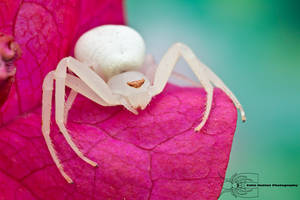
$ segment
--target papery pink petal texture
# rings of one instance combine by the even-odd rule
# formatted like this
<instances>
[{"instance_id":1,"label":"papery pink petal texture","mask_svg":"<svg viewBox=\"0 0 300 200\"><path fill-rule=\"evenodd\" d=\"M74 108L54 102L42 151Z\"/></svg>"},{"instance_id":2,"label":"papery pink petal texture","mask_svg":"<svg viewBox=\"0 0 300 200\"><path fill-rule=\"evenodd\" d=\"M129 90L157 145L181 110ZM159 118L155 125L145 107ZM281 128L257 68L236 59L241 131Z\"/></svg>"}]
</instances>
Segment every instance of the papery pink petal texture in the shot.
<instances>
[{"instance_id":1,"label":"papery pink petal texture","mask_svg":"<svg viewBox=\"0 0 300 200\"><path fill-rule=\"evenodd\" d=\"M231 100L219 89L214 90L212 111L206 124L200 132L194 132L195 126L199 124L205 108L206 94L203 89L182 87L169 84L161 94L153 98L146 109L135 115L120 106L110 107L102 107L81 96L77 98L70 112L67 127L75 142L86 155L99 164L99 168L93 168L77 157L68 145L52 120L51 133L56 149L66 171L74 179L74 184L68 184L59 173L50 155L41 132L41 84L46 73L54 69L61 58L72 54L74 44L79 36L88 29L105 23L124 24L123 2L119 0L63 1L16 1L0 1L0 31L13 35L22 48L23 56L16 64L17 70L16 78L7 100L0 111L0 199L10 200L15 199L36 200L40 199L75 200L93 199L119 200L186 200L217 199L221 191L228 162L237 119L237 112Z\"/></svg>"},{"instance_id":2,"label":"papery pink petal texture","mask_svg":"<svg viewBox=\"0 0 300 200\"><path fill-rule=\"evenodd\" d=\"M74 180L75 184L68 184L59 173L51 158L40 130L40 110L38 109L1 128L0 152L0 194L8 199L12 199L16 196L21 199L25 195L30 199L108 199L119 200L124 199L135 200L182 200L217 199L222 187L226 170L237 120L237 112L231 100L219 89L215 89L212 112L208 121L200 133L194 132L195 126L200 122L205 105L205 93L203 89L198 88L183 88L169 84L164 92L153 99L148 107L137 115L133 114L121 107L101 107L83 97L78 98L70 112L68 128L76 143L87 156L99 164L99 168L93 168L77 157L64 140L53 121L52 136L56 148L67 172Z\"/></svg>"},{"instance_id":3,"label":"papery pink petal texture","mask_svg":"<svg viewBox=\"0 0 300 200\"><path fill-rule=\"evenodd\" d=\"M44 76L51 70L55 69L58 62L61 58L72 54L74 44L81 34L93 27L105 24L124 24L123 1L119 0L48 0L50 1L36 0L29 1L23 0L0 0L0 31L13 36L20 46L23 52L22 58L16 63L17 67L16 79L12 87L8 98L4 105L0 108L0 125L5 123L16 117L16 116L33 109L40 105L41 101L41 87Z\"/></svg>"}]
</instances>

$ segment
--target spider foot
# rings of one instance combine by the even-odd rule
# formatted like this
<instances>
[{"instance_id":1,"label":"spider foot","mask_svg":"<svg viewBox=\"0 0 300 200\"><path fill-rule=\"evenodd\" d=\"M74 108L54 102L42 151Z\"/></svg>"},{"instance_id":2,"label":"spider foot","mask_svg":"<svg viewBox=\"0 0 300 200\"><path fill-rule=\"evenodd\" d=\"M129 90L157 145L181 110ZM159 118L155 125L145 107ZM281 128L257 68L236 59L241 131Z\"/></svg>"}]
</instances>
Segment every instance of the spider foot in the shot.
<instances>
[{"instance_id":1,"label":"spider foot","mask_svg":"<svg viewBox=\"0 0 300 200\"><path fill-rule=\"evenodd\" d=\"M61 174L64 178L69 184L73 184L74 183L72 179L71 180L70 176L67 175L64 170L60 167L58 167L59 170Z\"/></svg>"},{"instance_id":2,"label":"spider foot","mask_svg":"<svg viewBox=\"0 0 300 200\"><path fill-rule=\"evenodd\" d=\"M98 168L98 164L95 162L86 157L82 157L83 160L87 163L96 168L97 166Z\"/></svg>"},{"instance_id":3,"label":"spider foot","mask_svg":"<svg viewBox=\"0 0 300 200\"><path fill-rule=\"evenodd\" d=\"M204 125L204 123L202 123L198 125L194 130L195 132L199 132L202 128Z\"/></svg>"},{"instance_id":4,"label":"spider foot","mask_svg":"<svg viewBox=\"0 0 300 200\"><path fill-rule=\"evenodd\" d=\"M245 113L244 111L241 111L241 114L242 122L246 122L246 118Z\"/></svg>"},{"instance_id":5,"label":"spider foot","mask_svg":"<svg viewBox=\"0 0 300 200\"><path fill-rule=\"evenodd\" d=\"M237 106L237 107L240 111L240 115L241 115L242 122L246 122L246 117L245 112L243 108L239 103Z\"/></svg>"},{"instance_id":6,"label":"spider foot","mask_svg":"<svg viewBox=\"0 0 300 200\"><path fill-rule=\"evenodd\" d=\"M196 127L194 130L195 132L199 132L201 130Z\"/></svg>"},{"instance_id":7,"label":"spider foot","mask_svg":"<svg viewBox=\"0 0 300 200\"><path fill-rule=\"evenodd\" d=\"M68 177L69 178L65 177L64 177L69 184L73 184L74 183L72 179Z\"/></svg>"},{"instance_id":8,"label":"spider foot","mask_svg":"<svg viewBox=\"0 0 300 200\"><path fill-rule=\"evenodd\" d=\"M193 130L196 132L198 132L202 129L206 122L206 119L204 122L204 120Z\"/></svg>"}]
</instances>

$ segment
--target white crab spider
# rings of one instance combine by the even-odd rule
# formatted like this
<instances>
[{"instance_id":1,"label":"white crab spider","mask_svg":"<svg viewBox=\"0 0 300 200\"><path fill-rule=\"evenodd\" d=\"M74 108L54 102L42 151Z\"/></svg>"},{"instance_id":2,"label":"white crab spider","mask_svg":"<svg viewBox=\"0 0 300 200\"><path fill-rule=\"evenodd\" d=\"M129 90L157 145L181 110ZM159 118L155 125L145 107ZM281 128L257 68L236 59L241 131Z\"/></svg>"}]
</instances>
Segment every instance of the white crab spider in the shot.
<instances>
[{"instance_id":1,"label":"white crab spider","mask_svg":"<svg viewBox=\"0 0 300 200\"><path fill-rule=\"evenodd\" d=\"M146 60L146 68L149 63L149 59L145 59L145 46L143 38L134 30L126 26L118 25L107 25L97 27L83 34L77 42L75 48L75 58L71 57L67 57L62 59L55 70L48 73L43 82L42 119L42 131L47 145L51 155L62 176L71 184L73 180L66 174L53 146L50 136L50 122L53 85L54 79L56 83L55 98L55 116L56 122L60 130L67 142L78 156L92 166L96 167L97 163L86 157L74 143L65 126L68 112L72 105L78 92L95 102L103 106L109 106L122 105L127 109L135 114L138 114L137 109L144 109L151 100L152 97L162 92L169 78L176 63L181 56L185 59L197 77L207 93L206 108L201 122L194 130L199 131L203 126L207 120L212 106L213 88L213 84L217 87L221 88L232 100L241 113L242 121L246 120L245 114L241 105L234 95L220 79L206 66L198 60L190 48L181 43L174 44L166 53L161 60L152 76L150 67L147 73L141 73L144 60ZM71 88L70 95L65 103L65 86ZM77 76L67 73L68 70Z\"/></svg>"}]
</instances>

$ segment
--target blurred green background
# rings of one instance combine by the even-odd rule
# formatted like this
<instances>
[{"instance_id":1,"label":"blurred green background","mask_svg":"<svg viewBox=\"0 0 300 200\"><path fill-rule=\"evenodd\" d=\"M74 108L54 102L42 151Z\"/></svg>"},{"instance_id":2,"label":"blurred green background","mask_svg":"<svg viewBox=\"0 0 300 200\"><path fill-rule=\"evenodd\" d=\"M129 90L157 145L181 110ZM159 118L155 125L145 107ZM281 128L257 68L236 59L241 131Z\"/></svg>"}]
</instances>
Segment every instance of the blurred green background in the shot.
<instances>
[{"instance_id":1,"label":"blurred green background","mask_svg":"<svg viewBox=\"0 0 300 200\"><path fill-rule=\"evenodd\" d=\"M245 173L250 172L259 174L259 183L298 184L298 187L259 188L259 200L280 199L295 200L300 199L300 5L299 1L253 0L249 1L237 0L127 0L126 5L129 25L135 28L144 36L148 52L154 55L158 62L169 46L178 41L185 43L192 48L200 59L216 72L236 95L243 105L247 115L247 123L238 122L226 178L230 178L235 173ZM177 71L184 73L196 80L194 76L183 61L180 61L176 68ZM229 193L224 193L219 199L224 200L237 199ZM227 183L223 186L230 187Z\"/></svg>"}]
</instances>

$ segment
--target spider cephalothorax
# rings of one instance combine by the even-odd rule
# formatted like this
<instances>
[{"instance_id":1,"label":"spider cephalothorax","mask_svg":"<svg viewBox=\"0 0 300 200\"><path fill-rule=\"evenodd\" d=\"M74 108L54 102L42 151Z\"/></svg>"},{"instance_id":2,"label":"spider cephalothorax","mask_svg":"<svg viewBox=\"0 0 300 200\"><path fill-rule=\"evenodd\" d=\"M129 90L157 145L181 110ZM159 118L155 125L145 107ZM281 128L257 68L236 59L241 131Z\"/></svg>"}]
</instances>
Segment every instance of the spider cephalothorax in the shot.
<instances>
[{"instance_id":1,"label":"spider cephalothorax","mask_svg":"<svg viewBox=\"0 0 300 200\"><path fill-rule=\"evenodd\" d=\"M75 58L71 57L63 58L59 63L56 70L49 72L45 78L43 85L42 130L49 150L54 161L63 177L71 184L73 180L66 174L54 149L50 136L50 129L51 107L53 87L54 79L56 83L55 98L55 117L57 125L71 147L79 157L94 167L98 164L84 156L72 140L65 126L67 119L68 112L72 105L78 93L103 106L111 106L122 105L131 112L138 114L137 109L145 109L153 97L162 92L171 74L176 63L181 56L185 59L201 83L207 94L206 103L206 108L201 122L194 130L199 131L204 125L208 118L212 106L213 90L213 85L222 89L232 100L235 105L241 112L242 120L245 121L245 114L240 103L233 94L214 72L198 60L190 48L181 43L174 44L166 53L158 65L145 57L145 46L143 38L134 30L126 26L116 25L105 25L93 29L82 35L75 45ZM66 103L65 100L65 88L66 86L72 89ZM67 73L68 70L77 76Z\"/></svg>"},{"instance_id":2,"label":"spider cephalothorax","mask_svg":"<svg viewBox=\"0 0 300 200\"><path fill-rule=\"evenodd\" d=\"M139 108L144 109L146 108L152 97L150 93L150 82L147 77L143 74L139 72L135 71L128 71L114 76L109 79L107 83L111 89L114 94L117 94L122 96L120 97L125 99L128 103L131 106L135 109Z\"/></svg>"}]
</instances>

